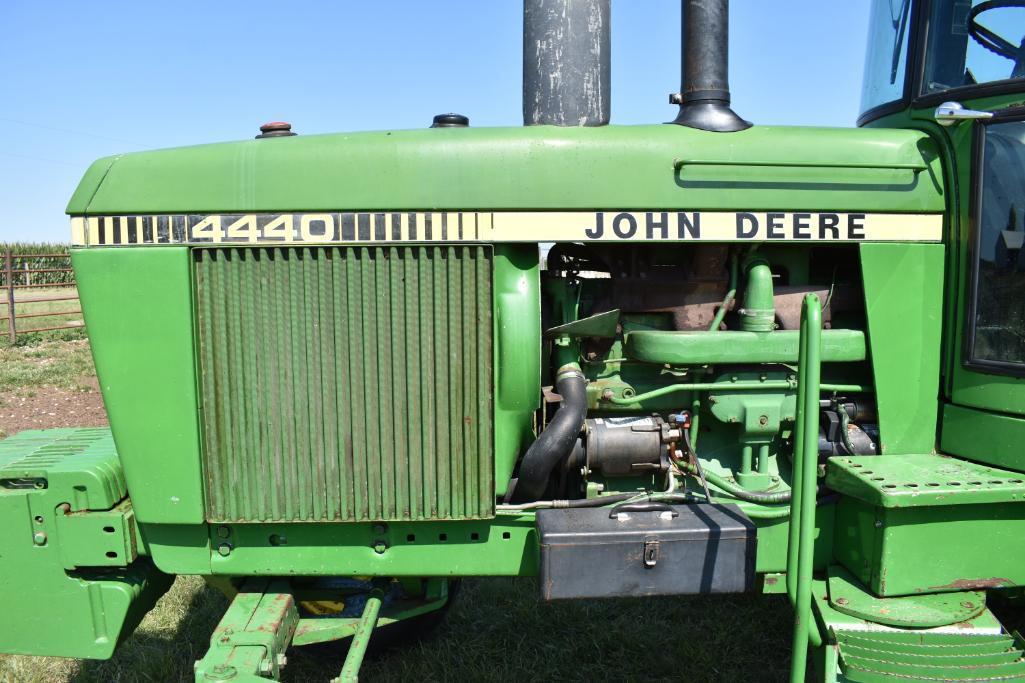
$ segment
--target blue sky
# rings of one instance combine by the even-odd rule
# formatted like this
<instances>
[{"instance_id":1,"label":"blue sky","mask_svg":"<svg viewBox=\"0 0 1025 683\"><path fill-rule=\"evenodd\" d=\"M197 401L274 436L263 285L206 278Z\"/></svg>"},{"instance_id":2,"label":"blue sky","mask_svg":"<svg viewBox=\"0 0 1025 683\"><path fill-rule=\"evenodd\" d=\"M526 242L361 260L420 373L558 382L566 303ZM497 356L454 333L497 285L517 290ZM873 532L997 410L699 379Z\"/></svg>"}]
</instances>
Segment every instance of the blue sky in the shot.
<instances>
[{"instance_id":1,"label":"blue sky","mask_svg":"<svg viewBox=\"0 0 1025 683\"><path fill-rule=\"evenodd\" d=\"M262 122L286 119L298 133L424 127L435 113L454 111L468 115L473 126L521 125L521 0L504 0L281 2L196 1L140 2L5 0L0 36L0 206L0 240L65 241L69 238L64 206L85 169L96 158L114 153L252 137ZM734 0L731 6L730 76L735 111L757 124L852 126L857 116L868 19L868 0ZM666 96L679 87L680 0L612 0L612 121L621 124L664 122L676 115Z\"/></svg>"}]
</instances>

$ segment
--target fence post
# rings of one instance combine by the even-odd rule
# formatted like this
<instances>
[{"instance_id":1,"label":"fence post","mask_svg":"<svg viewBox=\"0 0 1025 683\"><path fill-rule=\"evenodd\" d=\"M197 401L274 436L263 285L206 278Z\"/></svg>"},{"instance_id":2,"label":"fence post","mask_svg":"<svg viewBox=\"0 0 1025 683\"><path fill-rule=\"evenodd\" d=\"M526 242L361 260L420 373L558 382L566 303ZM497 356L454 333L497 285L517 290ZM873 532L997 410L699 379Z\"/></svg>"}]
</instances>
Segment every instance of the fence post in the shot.
<instances>
[{"instance_id":1,"label":"fence post","mask_svg":"<svg viewBox=\"0 0 1025 683\"><path fill-rule=\"evenodd\" d=\"M8 320L8 324L9 340L12 345L16 343L15 295L13 268L13 252L11 248L7 248L5 255L5 272L7 288Z\"/></svg>"}]
</instances>

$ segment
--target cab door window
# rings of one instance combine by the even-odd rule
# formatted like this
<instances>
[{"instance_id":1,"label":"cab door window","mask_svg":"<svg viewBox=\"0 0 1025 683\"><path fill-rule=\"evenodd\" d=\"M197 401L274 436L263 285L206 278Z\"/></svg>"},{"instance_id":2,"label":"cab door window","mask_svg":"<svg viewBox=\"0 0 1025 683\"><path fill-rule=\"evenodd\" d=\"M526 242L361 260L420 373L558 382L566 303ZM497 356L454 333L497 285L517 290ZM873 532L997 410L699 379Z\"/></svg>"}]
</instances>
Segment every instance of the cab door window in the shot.
<instances>
[{"instance_id":1,"label":"cab door window","mask_svg":"<svg viewBox=\"0 0 1025 683\"><path fill-rule=\"evenodd\" d=\"M1025 375L1025 121L1003 121L981 126L977 146L975 228L973 280L974 286L967 364Z\"/></svg>"}]
</instances>

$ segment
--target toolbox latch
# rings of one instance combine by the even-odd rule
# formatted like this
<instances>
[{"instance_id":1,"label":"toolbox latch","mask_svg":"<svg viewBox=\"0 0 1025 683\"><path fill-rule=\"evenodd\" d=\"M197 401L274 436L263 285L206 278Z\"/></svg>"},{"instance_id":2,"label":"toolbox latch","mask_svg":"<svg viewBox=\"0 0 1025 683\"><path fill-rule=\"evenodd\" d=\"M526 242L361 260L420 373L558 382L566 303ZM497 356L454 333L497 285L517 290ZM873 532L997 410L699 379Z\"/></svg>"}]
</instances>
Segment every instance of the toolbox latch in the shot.
<instances>
[{"instance_id":1,"label":"toolbox latch","mask_svg":"<svg viewBox=\"0 0 1025 683\"><path fill-rule=\"evenodd\" d=\"M654 539L646 539L644 545L644 552L643 556L645 567L654 567L657 563L659 555L659 541Z\"/></svg>"}]
</instances>

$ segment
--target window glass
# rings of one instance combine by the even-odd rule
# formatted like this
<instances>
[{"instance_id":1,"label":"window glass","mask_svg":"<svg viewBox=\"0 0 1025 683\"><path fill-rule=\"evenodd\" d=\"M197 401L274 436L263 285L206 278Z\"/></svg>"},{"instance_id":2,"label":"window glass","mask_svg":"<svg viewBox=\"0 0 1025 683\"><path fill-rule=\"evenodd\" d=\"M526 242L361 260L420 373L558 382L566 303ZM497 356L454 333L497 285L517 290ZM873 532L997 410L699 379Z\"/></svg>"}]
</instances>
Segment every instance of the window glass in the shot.
<instances>
[{"instance_id":1,"label":"window glass","mask_svg":"<svg viewBox=\"0 0 1025 683\"><path fill-rule=\"evenodd\" d=\"M1012 3L987 0L936 0L933 4L929 24L922 91L926 94L957 87L975 85L1025 76L1025 6L1008 6Z\"/></svg>"},{"instance_id":2,"label":"window glass","mask_svg":"<svg viewBox=\"0 0 1025 683\"><path fill-rule=\"evenodd\" d=\"M901 99L903 93L908 51L909 35L911 31L911 12L912 0L873 0L870 13L869 34L862 93L861 108L863 112L885 103Z\"/></svg>"},{"instance_id":3,"label":"window glass","mask_svg":"<svg viewBox=\"0 0 1025 683\"><path fill-rule=\"evenodd\" d=\"M977 285L975 305L973 360L1013 363L1025 363L1025 247L1025 122L1007 122L985 126L985 132L978 211L977 268Z\"/></svg>"}]
</instances>

